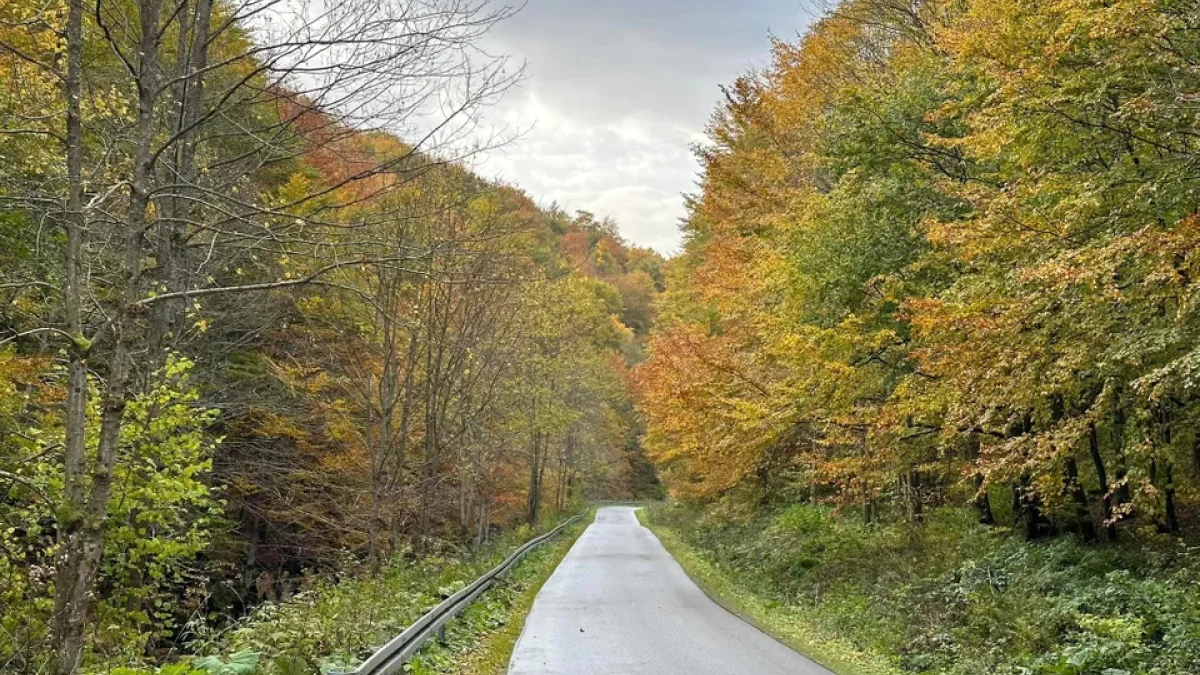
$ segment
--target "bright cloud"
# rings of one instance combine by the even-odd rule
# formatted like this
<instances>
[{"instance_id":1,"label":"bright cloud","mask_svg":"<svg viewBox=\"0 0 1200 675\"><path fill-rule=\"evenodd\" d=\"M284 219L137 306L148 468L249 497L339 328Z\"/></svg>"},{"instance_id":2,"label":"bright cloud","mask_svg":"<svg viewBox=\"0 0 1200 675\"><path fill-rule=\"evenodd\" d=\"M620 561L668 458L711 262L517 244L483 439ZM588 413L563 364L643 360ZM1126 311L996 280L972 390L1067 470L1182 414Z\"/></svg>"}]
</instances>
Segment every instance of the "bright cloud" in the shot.
<instances>
[{"instance_id":1,"label":"bright cloud","mask_svg":"<svg viewBox=\"0 0 1200 675\"><path fill-rule=\"evenodd\" d=\"M496 29L487 46L527 62L528 78L488 114L487 125L525 131L518 140L480 158L475 168L485 175L516 183L543 204L555 202L569 210L582 209L615 219L627 240L670 254L679 247L678 222L684 216L683 194L694 190L698 167L689 148L701 138L704 126L720 95L718 87L765 60L770 33L787 37L803 29L814 15L798 0L744 0L531 0L521 13Z\"/></svg>"}]
</instances>

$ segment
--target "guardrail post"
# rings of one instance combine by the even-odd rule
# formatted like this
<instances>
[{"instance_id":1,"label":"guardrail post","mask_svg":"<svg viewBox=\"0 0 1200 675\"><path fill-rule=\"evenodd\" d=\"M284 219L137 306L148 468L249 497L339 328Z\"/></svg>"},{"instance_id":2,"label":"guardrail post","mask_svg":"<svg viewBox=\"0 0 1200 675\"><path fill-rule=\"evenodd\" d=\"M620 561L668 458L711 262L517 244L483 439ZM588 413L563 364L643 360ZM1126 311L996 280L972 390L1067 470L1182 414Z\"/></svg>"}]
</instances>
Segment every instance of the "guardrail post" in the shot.
<instances>
[{"instance_id":1,"label":"guardrail post","mask_svg":"<svg viewBox=\"0 0 1200 675\"><path fill-rule=\"evenodd\" d=\"M440 645L445 645L446 641L446 635L445 624L443 624L438 627L437 632L437 638Z\"/></svg>"}]
</instances>

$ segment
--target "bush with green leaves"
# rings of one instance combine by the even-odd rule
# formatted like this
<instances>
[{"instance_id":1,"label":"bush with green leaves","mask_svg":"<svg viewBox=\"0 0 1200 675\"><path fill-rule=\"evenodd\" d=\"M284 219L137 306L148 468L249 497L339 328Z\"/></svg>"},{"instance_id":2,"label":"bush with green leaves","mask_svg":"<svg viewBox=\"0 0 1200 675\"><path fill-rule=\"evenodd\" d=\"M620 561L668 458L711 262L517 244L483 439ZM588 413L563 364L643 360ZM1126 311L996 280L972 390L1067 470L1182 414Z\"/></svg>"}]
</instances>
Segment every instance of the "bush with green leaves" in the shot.
<instances>
[{"instance_id":1,"label":"bush with green leaves","mask_svg":"<svg viewBox=\"0 0 1200 675\"><path fill-rule=\"evenodd\" d=\"M90 662L138 663L157 642L168 640L203 603L207 582L200 556L224 524L220 501L208 483L212 451L219 441L206 433L216 414L200 405L199 394L188 378L193 362L173 356L155 377L156 384L127 404L110 500L100 585L104 590L96 606ZM0 510L0 664L37 671L30 658L49 658L47 625L53 605L54 510L62 508L62 419L54 402L63 382L61 371L8 354L0 354L0 420L8 432L0 435L0 455L13 476ZM100 429L88 428L88 452L94 452Z\"/></svg>"}]
</instances>

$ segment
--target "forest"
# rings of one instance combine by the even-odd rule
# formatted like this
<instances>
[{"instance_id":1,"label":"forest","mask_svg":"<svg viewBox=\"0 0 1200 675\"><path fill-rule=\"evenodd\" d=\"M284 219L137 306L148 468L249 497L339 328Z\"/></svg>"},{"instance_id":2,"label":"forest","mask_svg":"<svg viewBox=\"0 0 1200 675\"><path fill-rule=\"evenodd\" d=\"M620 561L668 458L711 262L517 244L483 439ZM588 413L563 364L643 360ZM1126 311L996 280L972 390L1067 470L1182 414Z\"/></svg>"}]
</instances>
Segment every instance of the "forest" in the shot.
<instances>
[{"instance_id":1,"label":"forest","mask_svg":"<svg viewBox=\"0 0 1200 675\"><path fill-rule=\"evenodd\" d=\"M768 64L730 83L696 152L704 172L689 205L683 252L670 263L646 362L635 373L650 453L678 503L651 509L649 521L675 534L763 607L835 640L852 672L1095 675L1200 673L1200 560L1195 553L1200 537L1200 284L1200 5L1176 0L842 0L797 40L775 39Z\"/></svg>"},{"instance_id":2,"label":"forest","mask_svg":"<svg viewBox=\"0 0 1200 675\"><path fill-rule=\"evenodd\" d=\"M1187 675L1200 672L1200 128L1200 6L1192 0L837 0L799 37L775 36L761 66L726 85L695 154L701 174L686 202L682 251L669 258L624 240L610 218L540 203L517 187L477 174L476 159L515 140L515 132L483 126L482 114L523 78L521 66L483 46L488 32L516 9L483 0L0 0L0 672L43 675L295 675L348 668L524 540L597 499L657 499L638 516L708 593L840 675ZM456 630L507 623L572 544L558 543ZM414 673L461 672L409 664Z\"/></svg>"},{"instance_id":3,"label":"forest","mask_svg":"<svg viewBox=\"0 0 1200 675\"><path fill-rule=\"evenodd\" d=\"M625 243L611 220L538 205L519 189L472 174L472 158L511 140L504 132L481 133L478 115L523 76L519 67L480 48L481 38L514 10L471 0L283 4L269 0L1 0L0 28L0 671L7 673L141 672L199 650L268 645L291 653L268 669L315 672L329 651L372 648L396 633L442 586L471 578L500 546L596 496L620 498L655 492L658 480L640 448L641 425L628 388L629 367L640 359L664 277L662 256ZM358 624L338 623L339 603L377 611ZM390 624L364 623L385 610Z\"/></svg>"}]
</instances>

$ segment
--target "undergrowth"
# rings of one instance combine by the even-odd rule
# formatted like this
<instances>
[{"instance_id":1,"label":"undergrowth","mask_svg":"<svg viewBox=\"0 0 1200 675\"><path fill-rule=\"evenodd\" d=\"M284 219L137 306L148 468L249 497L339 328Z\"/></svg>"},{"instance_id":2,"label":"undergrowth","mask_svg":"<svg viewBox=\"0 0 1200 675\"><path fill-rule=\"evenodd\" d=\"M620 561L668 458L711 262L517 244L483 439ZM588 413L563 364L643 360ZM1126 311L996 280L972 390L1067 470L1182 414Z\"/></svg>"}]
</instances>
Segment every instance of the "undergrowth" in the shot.
<instances>
[{"instance_id":1,"label":"undergrowth","mask_svg":"<svg viewBox=\"0 0 1200 675\"><path fill-rule=\"evenodd\" d=\"M487 571L536 533L523 526L505 533L479 550L429 556L414 560L398 558L377 572L363 572L321 581L286 601L267 604L223 630L211 632L197 625L185 650L173 663L159 668L135 668L103 669L113 675L309 675L350 670L431 608ZM492 645L510 624L518 624L531 604L530 590L544 581L586 524L587 518L551 542L534 550L502 581L479 597L471 607L448 625L444 643L430 642L405 670L423 675L461 672L459 666L494 648L502 651L502 644Z\"/></svg>"},{"instance_id":2,"label":"undergrowth","mask_svg":"<svg viewBox=\"0 0 1200 675\"><path fill-rule=\"evenodd\" d=\"M900 523L868 525L802 504L745 518L673 504L651 506L646 518L689 571L717 597L733 598L732 608L844 675L875 674L884 662L895 672L931 675L1184 675L1200 672L1200 567L1185 544L1175 539L1153 537L1109 545L1085 545L1070 537L1029 542L1008 532L975 524L969 511L946 509L931 514L922 525Z\"/></svg>"}]
</instances>

